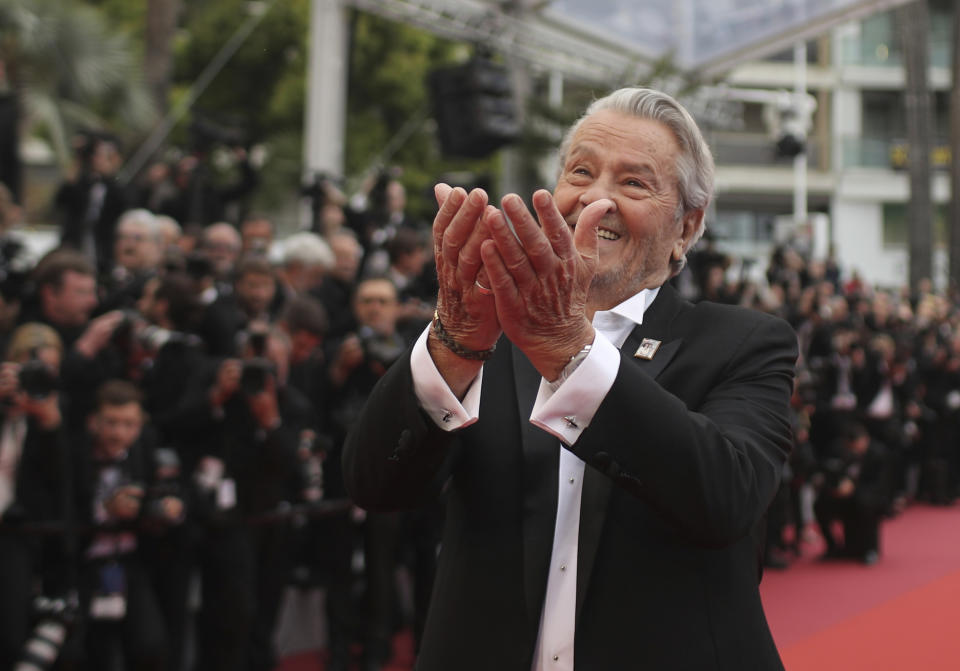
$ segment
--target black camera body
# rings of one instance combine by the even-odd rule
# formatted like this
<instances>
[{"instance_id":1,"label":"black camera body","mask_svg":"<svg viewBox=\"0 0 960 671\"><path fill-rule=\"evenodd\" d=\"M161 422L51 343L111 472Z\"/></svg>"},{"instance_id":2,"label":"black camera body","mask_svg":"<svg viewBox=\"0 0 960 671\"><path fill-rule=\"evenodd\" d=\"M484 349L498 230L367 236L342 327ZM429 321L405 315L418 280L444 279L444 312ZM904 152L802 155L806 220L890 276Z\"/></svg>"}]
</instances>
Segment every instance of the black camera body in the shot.
<instances>
[{"instance_id":1,"label":"black camera body","mask_svg":"<svg viewBox=\"0 0 960 671\"><path fill-rule=\"evenodd\" d=\"M261 357L243 360L240 382L240 389L245 395L250 396L263 392L266 387L268 378L274 374L275 370L274 364L268 359Z\"/></svg>"},{"instance_id":2,"label":"black camera body","mask_svg":"<svg viewBox=\"0 0 960 671\"><path fill-rule=\"evenodd\" d=\"M400 357L406 349L406 345L402 338L395 334L391 336L384 336L368 326L363 326L358 329L357 333L367 361L382 364L384 368L388 367Z\"/></svg>"},{"instance_id":3,"label":"black camera body","mask_svg":"<svg viewBox=\"0 0 960 671\"><path fill-rule=\"evenodd\" d=\"M22 364L19 371L19 386L30 398L40 400L45 399L60 388L58 378L43 361L35 358Z\"/></svg>"}]
</instances>

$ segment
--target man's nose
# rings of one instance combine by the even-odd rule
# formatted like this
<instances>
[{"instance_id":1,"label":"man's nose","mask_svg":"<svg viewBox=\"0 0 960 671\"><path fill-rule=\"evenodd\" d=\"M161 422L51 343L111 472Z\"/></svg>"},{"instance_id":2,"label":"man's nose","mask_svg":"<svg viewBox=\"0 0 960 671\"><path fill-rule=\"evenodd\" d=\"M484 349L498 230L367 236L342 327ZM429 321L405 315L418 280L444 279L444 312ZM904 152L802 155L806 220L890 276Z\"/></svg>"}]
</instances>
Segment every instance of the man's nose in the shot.
<instances>
[{"instance_id":1,"label":"man's nose","mask_svg":"<svg viewBox=\"0 0 960 671\"><path fill-rule=\"evenodd\" d=\"M580 203L584 206L586 206L601 199L607 199L613 204L608 212L615 212L617 209L616 200L613 193L612 185L606 179L597 179L584 189L579 198Z\"/></svg>"}]
</instances>

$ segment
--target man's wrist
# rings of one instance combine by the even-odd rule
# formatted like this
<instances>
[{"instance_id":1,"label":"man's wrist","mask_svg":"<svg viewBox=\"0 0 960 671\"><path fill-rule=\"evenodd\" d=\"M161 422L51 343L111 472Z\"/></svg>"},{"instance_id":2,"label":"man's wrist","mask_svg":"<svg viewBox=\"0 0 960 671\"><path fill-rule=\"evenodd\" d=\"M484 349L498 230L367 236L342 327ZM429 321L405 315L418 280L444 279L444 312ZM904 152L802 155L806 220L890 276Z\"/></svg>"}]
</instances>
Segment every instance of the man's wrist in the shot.
<instances>
[{"instance_id":1,"label":"man's wrist","mask_svg":"<svg viewBox=\"0 0 960 671\"><path fill-rule=\"evenodd\" d=\"M444 327L439 316L439 312L435 310L434 317L431 329L437 340L451 352L461 358L473 361L485 361L492 357L496 348L496 342L489 348L482 350L476 350L468 348L457 341Z\"/></svg>"},{"instance_id":2,"label":"man's wrist","mask_svg":"<svg viewBox=\"0 0 960 671\"><path fill-rule=\"evenodd\" d=\"M592 342L585 345L575 354L570 358L568 362L560 372L556 379L548 382L552 389L555 391L567 380L586 358L589 354L593 346Z\"/></svg>"}]
</instances>

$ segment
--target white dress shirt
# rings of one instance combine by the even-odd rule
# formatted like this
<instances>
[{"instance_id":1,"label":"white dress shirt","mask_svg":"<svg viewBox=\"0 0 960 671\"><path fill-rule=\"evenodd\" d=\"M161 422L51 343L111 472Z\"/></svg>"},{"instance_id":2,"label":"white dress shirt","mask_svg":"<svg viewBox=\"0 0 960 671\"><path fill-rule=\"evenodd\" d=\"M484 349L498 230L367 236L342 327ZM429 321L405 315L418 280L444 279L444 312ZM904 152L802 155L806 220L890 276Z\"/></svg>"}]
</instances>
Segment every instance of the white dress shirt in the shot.
<instances>
[{"instance_id":1,"label":"white dress shirt","mask_svg":"<svg viewBox=\"0 0 960 671\"><path fill-rule=\"evenodd\" d=\"M635 326L641 322L646 308L652 303L660 289L647 289L609 310L595 313L593 323L597 335L590 351L573 373L557 388L543 378L529 421L571 446L589 424L616 378L620 362L619 349ZM559 445L559 483L556 521L547 588L541 619L532 671L573 671L578 543L584 461ZM410 357L415 393L422 408L440 428L450 431L470 425L478 420L483 368L479 373L461 403L450 390L436 368L426 346L429 325L415 345Z\"/></svg>"}]
</instances>

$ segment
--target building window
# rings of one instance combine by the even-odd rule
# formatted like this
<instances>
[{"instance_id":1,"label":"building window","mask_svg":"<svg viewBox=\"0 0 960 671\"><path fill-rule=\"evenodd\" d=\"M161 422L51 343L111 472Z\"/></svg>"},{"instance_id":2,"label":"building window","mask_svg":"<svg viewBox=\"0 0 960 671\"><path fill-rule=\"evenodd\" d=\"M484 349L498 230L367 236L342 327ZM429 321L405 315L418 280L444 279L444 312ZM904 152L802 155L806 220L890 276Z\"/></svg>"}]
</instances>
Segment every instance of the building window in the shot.
<instances>
[{"instance_id":1,"label":"building window","mask_svg":"<svg viewBox=\"0 0 960 671\"><path fill-rule=\"evenodd\" d=\"M883 208L883 246L888 247L906 247L908 243L908 226L907 203L884 203ZM935 205L933 209L933 247L944 248L948 242L948 209L946 205Z\"/></svg>"}]
</instances>

